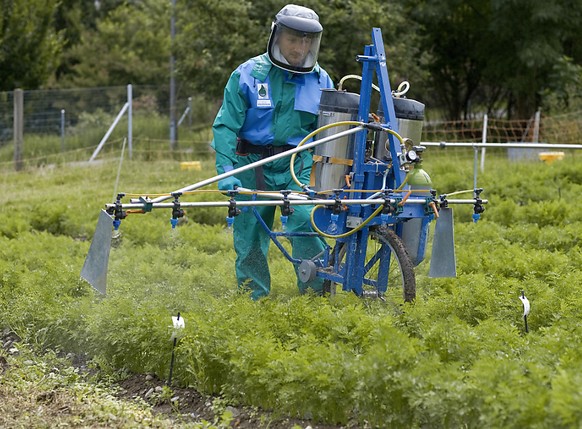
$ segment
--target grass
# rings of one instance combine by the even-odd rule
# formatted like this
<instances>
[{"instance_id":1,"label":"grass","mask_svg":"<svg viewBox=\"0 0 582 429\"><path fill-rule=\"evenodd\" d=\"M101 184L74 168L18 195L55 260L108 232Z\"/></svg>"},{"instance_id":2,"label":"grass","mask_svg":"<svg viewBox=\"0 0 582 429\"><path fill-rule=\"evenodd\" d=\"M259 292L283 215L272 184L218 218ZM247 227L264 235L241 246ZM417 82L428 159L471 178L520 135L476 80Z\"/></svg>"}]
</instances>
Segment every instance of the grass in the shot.
<instances>
[{"instance_id":1,"label":"grass","mask_svg":"<svg viewBox=\"0 0 582 429\"><path fill-rule=\"evenodd\" d=\"M177 160L186 161L212 156L208 148L212 138L208 123L189 126L183 125L178 129L177 140L174 147L170 148L168 122L165 117L150 113L146 114L137 112L133 115L132 130L132 145L131 149L127 140L128 130L128 122L124 115L107 139L103 140L116 117L100 112L84 115L74 127L68 129L64 139L53 134L24 134L24 139L21 156L24 167L40 167L48 165L61 165L65 163L88 161L94 154L96 160L100 160L118 157L123 147L127 159L131 150L132 159L149 161L172 158ZM0 169L14 169L14 142L0 142ZM98 152L96 150L103 141L102 146Z\"/></svg>"},{"instance_id":2,"label":"grass","mask_svg":"<svg viewBox=\"0 0 582 429\"><path fill-rule=\"evenodd\" d=\"M91 375L91 373L76 366L67 358L57 356L54 352L39 353L26 344L18 342L14 345L10 353L0 351L0 360L4 363L2 367L3 372L0 387L0 426L7 428L34 428L79 427L88 428L105 427L114 429L149 428L172 428L211 429L220 427L207 423L190 423L174 421L163 415L154 413L150 404L143 401L121 399L119 389L107 381Z\"/></svg>"},{"instance_id":3,"label":"grass","mask_svg":"<svg viewBox=\"0 0 582 429\"><path fill-rule=\"evenodd\" d=\"M341 293L333 299L299 295L288 263L276 252L272 252L273 294L257 303L235 290L233 238L224 232L225 209L188 209L188 222L172 234L168 214L163 211L131 216L122 222L122 240L111 252L107 298L99 296L78 278L102 204L112 201L118 163L106 162L88 167L61 166L0 174L0 320L26 340L51 350L89 353L95 366L105 373L121 370L167 376L171 342L170 317L180 311L187 325L176 351L175 381L182 386L192 386L205 393L223 395L228 401L271 409L286 415L358 427L366 422L373 427L573 427L581 423L582 397L578 391L582 362L579 325L582 254L579 242L581 210L574 202L581 191L582 179L580 160L572 156L550 165L536 162L518 163L491 157L478 181L490 203L479 224L471 222L471 207L455 207L458 278L454 279L428 279L428 260L417 267L417 299L414 304L380 303ZM202 171L181 171L178 160L125 161L117 190L136 194L168 192L213 175L211 159L202 159ZM472 155L426 150L424 164L440 194L473 187ZM524 328L520 296L522 289L532 304L528 334ZM194 199L222 198L213 191L187 197Z\"/></svg>"}]
</instances>

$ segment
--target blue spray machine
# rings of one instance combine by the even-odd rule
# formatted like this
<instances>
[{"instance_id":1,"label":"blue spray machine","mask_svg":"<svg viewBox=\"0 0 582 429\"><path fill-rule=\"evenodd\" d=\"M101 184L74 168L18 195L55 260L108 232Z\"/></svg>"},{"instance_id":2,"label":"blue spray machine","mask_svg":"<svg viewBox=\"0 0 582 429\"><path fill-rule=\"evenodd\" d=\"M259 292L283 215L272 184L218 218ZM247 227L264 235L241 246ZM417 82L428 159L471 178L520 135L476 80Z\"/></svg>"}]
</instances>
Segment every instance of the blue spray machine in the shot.
<instances>
[{"instance_id":1,"label":"blue spray machine","mask_svg":"<svg viewBox=\"0 0 582 429\"><path fill-rule=\"evenodd\" d=\"M337 285L360 296L384 297L388 292L395 292L406 301L414 301L416 294L415 267L424 259L430 223L436 219L429 273L430 277L456 277L452 204L472 204L476 215L480 214L487 201L480 198L480 190L475 189L472 199L452 200L443 195L437 196L429 176L422 168L423 147L419 145L425 106L418 101L400 97L391 91L381 30L375 27L372 31L372 42L356 60L362 64L361 88L359 94L338 90L324 91L321 98L318 129L307 136L295 148L183 188L154 199L144 196L122 204L123 194L119 194L116 201L102 210L94 237L81 274L98 292L105 293L109 252L112 236L129 212L146 213L159 208L172 209L172 228L183 214L186 207L224 207L228 209L227 221L230 225L242 207L250 207L272 241L291 263L297 266L300 280L306 282L318 277L323 278L326 292L334 293ZM197 202L179 201L183 195L233 175L284 157L291 157L289 165L293 166L296 153L312 149L314 162L311 183L299 183L291 166L292 176L304 192L281 191L266 193L241 188L228 192L229 201ZM292 258L280 240L292 236L319 236L326 244L324 252L311 259ZM284 227L293 205L313 206L311 217L313 232L286 232ZM270 230L255 209L262 205L280 206L282 231ZM374 112L371 108L373 89L379 90L380 102ZM253 199L240 201L236 198L239 193L255 195ZM172 198L172 203L163 202Z\"/></svg>"}]
</instances>

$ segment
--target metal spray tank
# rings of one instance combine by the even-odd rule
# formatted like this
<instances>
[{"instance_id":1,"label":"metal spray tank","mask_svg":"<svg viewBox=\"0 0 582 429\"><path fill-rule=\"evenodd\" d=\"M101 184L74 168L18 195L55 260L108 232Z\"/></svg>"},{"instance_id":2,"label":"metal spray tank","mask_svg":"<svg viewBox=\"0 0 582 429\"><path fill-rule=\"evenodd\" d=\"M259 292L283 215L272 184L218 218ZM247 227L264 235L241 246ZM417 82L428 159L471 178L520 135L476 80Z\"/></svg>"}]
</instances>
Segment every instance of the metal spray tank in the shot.
<instances>
[{"instance_id":1,"label":"metal spray tank","mask_svg":"<svg viewBox=\"0 0 582 429\"><path fill-rule=\"evenodd\" d=\"M432 182L430 176L422 167L422 154L423 148L419 146L421 139L425 105L418 101L412 99L397 97L392 97L398 128L398 132L406 142L408 165L408 171L405 189L411 191L411 196L428 197L432 188ZM429 224L424 218L412 218L402 224L402 239L414 265L418 265L424 258ZM390 161L391 155L388 145L388 132L378 132L374 140L374 157L382 162ZM377 114L383 123L385 120L381 103Z\"/></svg>"},{"instance_id":2,"label":"metal spray tank","mask_svg":"<svg viewBox=\"0 0 582 429\"><path fill-rule=\"evenodd\" d=\"M420 144L424 117L425 105L415 100L406 98L392 97L398 128L398 133L404 138L408 138L416 144ZM390 160L390 152L387 146L388 136L388 132L380 132L375 136L374 157L382 161ZM381 118L381 122L385 121L382 105L381 103L376 114Z\"/></svg>"},{"instance_id":3,"label":"metal spray tank","mask_svg":"<svg viewBox=\"0 0 582 429\"><path fill-rule=\"evenodd\" d=\"M346 175L350 173L355 140L355 135L354 134L314 147L312 174L312 188L317 191L339 189L346 186ZM321 94L318 123L317 127L320 128L329 124L345 121L357 121L359 106L359 94L331 89L324 89ZM318 140L350 129L349 125L342 125L324 130L317 135Z\"/></svg>"}]
</instances>

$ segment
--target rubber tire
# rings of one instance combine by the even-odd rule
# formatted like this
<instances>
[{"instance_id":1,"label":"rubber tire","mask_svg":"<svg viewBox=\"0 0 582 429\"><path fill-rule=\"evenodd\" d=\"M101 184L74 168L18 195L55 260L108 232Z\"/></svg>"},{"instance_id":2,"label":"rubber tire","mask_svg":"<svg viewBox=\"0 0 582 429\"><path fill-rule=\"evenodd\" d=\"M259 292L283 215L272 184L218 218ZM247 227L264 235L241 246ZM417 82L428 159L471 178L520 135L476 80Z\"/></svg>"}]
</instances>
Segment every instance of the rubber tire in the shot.
<instances>
[{"instance_id":1,"label":"rubber tire","mask_svg":"<svg viewBox=\"0 0 582 429\"><path fill-rule=\"evenodd\" d=\"M416 282L414 270L414 266L403 242L399 236L391 229L386 227L377 227L370 230L369 234L368 248L372 240L376 240L383 245L387 245L391 250L391 264L396 261L400 269L400 280L402 288L402 294L404 302L411 302L415 300L416 296ZM332 286L331 281L326 280L323 285L324 294L329 294L332 290ZM338 251L339 256L341 260L345 258L345 248L344 243L337 243L336 246L341 246ZM330 259L330 267L334 267L336 251L334 250ZM388 287L395 287L389 284Z\"/></svg>"}]
</instances>

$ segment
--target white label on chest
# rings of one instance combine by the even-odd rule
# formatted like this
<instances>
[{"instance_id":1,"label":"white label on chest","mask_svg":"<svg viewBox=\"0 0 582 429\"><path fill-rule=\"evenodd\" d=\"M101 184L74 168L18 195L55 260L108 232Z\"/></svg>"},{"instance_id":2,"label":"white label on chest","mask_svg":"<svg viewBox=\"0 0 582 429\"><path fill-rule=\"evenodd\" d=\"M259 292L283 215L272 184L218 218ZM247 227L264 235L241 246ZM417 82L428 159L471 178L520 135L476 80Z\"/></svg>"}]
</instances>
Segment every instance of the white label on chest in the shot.
<instances>
[{"instance_id":1,"label":"white label on chest","mask_svg":"<svg viewBox=\"0 0 582 429\"><path fill-rule=\"evenodd\" d=\"M260 83L258 86L257 99L257 107L271 107L272 104L270 99L269 96L268 84L264 83Z\"/></svg>"}]
</instances>

